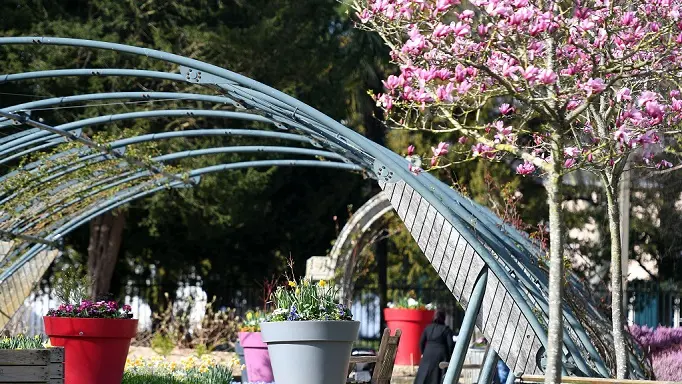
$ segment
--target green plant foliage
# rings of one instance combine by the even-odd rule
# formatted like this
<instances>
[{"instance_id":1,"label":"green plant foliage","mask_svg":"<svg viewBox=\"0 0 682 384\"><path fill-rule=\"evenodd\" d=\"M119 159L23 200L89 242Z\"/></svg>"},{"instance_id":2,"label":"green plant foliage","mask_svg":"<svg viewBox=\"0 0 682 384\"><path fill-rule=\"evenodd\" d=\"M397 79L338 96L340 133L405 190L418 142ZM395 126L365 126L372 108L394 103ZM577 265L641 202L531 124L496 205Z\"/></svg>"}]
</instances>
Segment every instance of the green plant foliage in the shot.
<instances>
[{"instance_id":1,"label":"green plant foliage","mask_svg":"<svg viewBox=\"0 0 682 384\"><path fill-rule=\"evenodd\" d=\"M157 353L162 356L166 357L170 355L175 347L175 343L173 339L169 336L160 332L153 335L151 342L151 348Z\"/></svg>"},{"instance_id":2,"label":"green plant foliage","mask_svg":"<svg viewBox=\"0 0 682 384\"><path fill-rule=\"evenodd\" d=\"M55 295L61 304L65 304L80 303L88 297L88 290L90 283L86 275L81 268L72 266L61 271L59 283L55 287Z\"/></svg>"},{"instance_id":3,"label":"green plant foliage","mask_svg":"<svg viewBox=\"0 0 682 384\"><path fill-rule=\"evenodd\" d=\"M22 334L12 337L4 337L0 338L0 349L44 349L46 342L41 336L37 335L33 337L29 337Z\"/></svg>"}]
</instances>

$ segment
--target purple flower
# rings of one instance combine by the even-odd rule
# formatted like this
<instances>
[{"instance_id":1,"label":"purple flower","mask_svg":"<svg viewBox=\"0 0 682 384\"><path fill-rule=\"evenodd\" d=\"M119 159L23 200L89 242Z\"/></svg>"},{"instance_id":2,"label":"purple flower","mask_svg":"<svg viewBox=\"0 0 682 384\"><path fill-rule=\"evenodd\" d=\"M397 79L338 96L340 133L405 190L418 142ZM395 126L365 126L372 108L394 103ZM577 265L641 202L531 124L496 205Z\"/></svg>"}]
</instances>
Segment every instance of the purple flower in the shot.
<instances>
[{"instance_id":1,"label":"purple flower","mask_svg":"<svg viewBox=\"0 0 682 384\"><path fill-rule=\"evenodd\" d=\"M290 309L290 311L287 318L290 321L295 321L300 319L300 316L298 315L296 306L294 303Z\"/></svg>"},{"instance_id":2,"label":"purple flower","mask_svg":"<svg viewBox=\"0 0 682 384\"><path fill-rule=\"evenodd\" d=\"M52 309L48 311L47 316L85 318L132 318L130 311L130 306L124 306L119 311L119 305L114 301L104 302L106 301L101 301L94 303L88 300L84 300L77 304L70 304L66 303L62 304L56 309Z\"/></svg>"}]
</instances>

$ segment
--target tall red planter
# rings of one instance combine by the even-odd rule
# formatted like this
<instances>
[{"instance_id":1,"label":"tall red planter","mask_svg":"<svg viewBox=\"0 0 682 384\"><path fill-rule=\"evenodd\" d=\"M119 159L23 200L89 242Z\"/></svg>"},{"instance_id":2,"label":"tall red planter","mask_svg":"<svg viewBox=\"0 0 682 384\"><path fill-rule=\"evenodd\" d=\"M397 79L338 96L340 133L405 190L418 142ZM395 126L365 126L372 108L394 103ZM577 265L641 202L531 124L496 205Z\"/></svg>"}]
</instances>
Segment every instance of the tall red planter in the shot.
<instances>
[{"instance_id":1,"label":"tall red planter","mask_svg":"<svg viewBox=\"0 0 682 384\"><path fill-rule=\"evenodd\" d=\"M136 335L138 320L136 319L69 318L44 316L45 332L50 338L51 345L64 347L65 359L64 365L65 384L121 384L126 360L131 340Z\"/></svg>"},{"instance_id":2,"label":"tall red planter","mask_svg":"<svg viewBox=\"0 0 682 384\"><path fill-rule=\"evenodd\" d=\"M388 328L392 330L398 329L402 329L402 334L396 355L395 364L400 365L418 365L421 359L421 354L419 345L419 341L422 333L426 326L432 322L435 311L431 310L410 309L388 308L384 308L384 315Z\"/></svg>"}]
</instances>

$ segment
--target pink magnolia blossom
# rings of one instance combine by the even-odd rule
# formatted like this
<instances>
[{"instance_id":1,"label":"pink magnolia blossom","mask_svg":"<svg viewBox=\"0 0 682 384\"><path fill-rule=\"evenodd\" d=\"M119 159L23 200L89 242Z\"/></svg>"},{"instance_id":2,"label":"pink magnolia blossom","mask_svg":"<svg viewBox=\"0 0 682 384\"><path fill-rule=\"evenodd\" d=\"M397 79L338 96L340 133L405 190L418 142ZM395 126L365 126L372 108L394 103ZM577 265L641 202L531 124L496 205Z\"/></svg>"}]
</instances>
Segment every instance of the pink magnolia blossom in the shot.
<instances>
[{"instance_id":1,"label":"pink magnolia blossom","mask_svg":"<svg viewBox=\"0 0 682 384\"><path fill-rule=\"evenodd\" d=\"M544 69L542 70L541 70L538 76L539 81L544 84L553 84L557 82L558 76L550 69Z\"/></svg>"},{"instance_id":2,"label":"pink magnolia blossom","mask_svg":"<svg viewBox=\"0 0 682 384\"><path fill-rule=\"evenodd\" d=\"M517 174L524 175L529 175L531 174L535 171L536 167L531 163L527 161L524 161L524 163L517 166L516 169Z\"/></svg>"},{"instance_id":3,"label":"pink magnolia blossom","mask_svg":"<svg viewBox=\"0 0 682 384\"><path fill-rule=\"evenodd\" d=\"M507 103L504 103L498 108L499 112L503 115L508 115L513 113L514 112L514 108Z\"/></svg>"},{"instance_id":4,"label":"pink magnolia blossom","mask_svg":"<svg viewBox=\"0 0 682 384\"><path fill-rule=\"evenodd\" d=\"M646 91L642 92L637 101L638 106L642 106L647 104L647 103L656 101L658 98L658 94L654 92L650 91Z\"/></svg>"},{"instance_id":5,"label":"pink magnolia blossom","mask_svg":"<svg viewBox=\"0 0 682 384\"><path fill-rule=\"evenodd\" d=\"M413 145L409 145L407 148L407 154L408 156L412 156L413 155L415 150L415 146Z\"/></svg>"},{"instance_id":6,"label":"pink magnolia blossom","mask_svg":"<svg viewBox=\"0 0 682 384\"><path fill-rule=\"evenodd\" d=\"M398 87L404 84L404 81L403 81L398 77L394 75L390 75L386 80L382 82L387 89L392 92L394 90Z\"/></svg>"},{"instance_id":7,"label":"pink magnolia blossom","mask_svg":"<svg viewBox=\"0 0 682 384\"><path fill-rule=\"evenodd\" d=\"M377 102L377 106L381 106L388 110L392 108L393 104L393 100L391 96L387 94L378 94Z\"/></svg>"},{"instance_id":8,"label":"pink magnolia blossom","mask_svg":"<svg viewBox=\"0 0 682 384\"><path fill-rule=\"evenodd\" d=\"M436 0L434 11L439 13L447 11L452 5L456 5L459 4L459 1L447 0Z\"/></svg>"},{"instance_id":9,"label":"pink magnolia blossom","mask_svg":"<svg viewBox=\"0 0 682 384\"><path fill-rule=\"evenodd\" d=\"M431 148L433 153L435 157L442 156L448 153L449 143L444 142L440 142L437 147L433 147Z\"/></svg>"},{"instance_id":10,"label":"pink magnolia blossom","mask_svg":"<svg viewBox=\"0 0 682 384\"><path fill-rule=\"evenodd\" d=\"M532 82L538 77L539 72L540 72L538 68L534 66L530 66L524 70L522 70L522 75L527 81Z\"/></svg>"},{"instance_id":11,"label":"pink magnolia blossom","mask_svg":"<svg viewBox=\"0 0 682 384\"><path fill-rule=\"evenodd\" d=\"M442 38L447 36L453 31L451 30L450 26L440 23L434 29L432 36L435 38Z\"/></svg>"},{"instance_id":12,"label":"pink magnolia blossom","mask_svg":"<svg viewBox=\"0 0 682 384\"><path fill-rule=\"evenodd\" d=\"M369 10L366 9L361 12L357 13L356 14L360 20L363 24L368 22L372 17L371 12L370 14Z\"/></svg>"},{"instance_id":13,"label":"pink magnolia blossom","mask_svg":"<svg viewBox=\"0 0 682 384\"><path fill-rule=\"evenodd\" d=\"M625 87L620 89L616 92L616 98L617 102L627 101L631 101L632 99L631 95L631 91L629 88Z\"/></svg>"},{"instance_id":14,"label":"pink magnolia blossom","mask_svg":"<svg viewBox=\"0 0 682 384\"><path fill-rule=\"evenodd\" d=\"M474 16L475 16L475 12L474 12L470 10L465 10L461 12L458 17L460 21L467 22L468 22L472 21Z\"/></svg>"},{"instance_id":15,"label":"pink magnolia blossom","mask_svg":"<svg viewBox=\"0 0 682 384\"><path fill-rule=\"evenodd\" d=\"M658 169L665 168L670 168L674 165L668 161L666 160L662 160L656 164L656 168Z\"/></svg>"},{"instance_id":16,"label":"pink magnolia blossom","mask_svg":"<svg viewBox=\"0 0 682 384\"><path fill-rule=\"evenodd\" d=\"M453 83L448 83L446 86L440 85L437 90L436 93L438 100L445 101L453 101L453 95L452 95L455 88Z\"/></svg>"},{"instance_id":17,"label":"pink magnolia blossom","mask_svg":"<svg viewBox=\"0 0 682 384\"><path fill-rule=\"evenodd\" d=\"M495 154L494 152L494 148L491 147L487 145L480 143L476 143L472 148L472 152L475 156L479 156L490 159L494 158Z\"/></svg>"},{"instance_id":18,"label":"pink magnolia blossom","mask_svg":"<svg viewBox=\"0 0 682 384\"><path fill-rule=\"evenodd\" d=\"M467 24L463 24L462 22L458 22L458 23L451 27L453 34L459 37L464 37L470 34L471 30L470 26Z\"/></svg>"},{"instance_id":19,"label":"pink magnolia blossom","mask_svg":"<svg viewBox=\"0 0 682 384\"><path fill-rule=\"evenodd\" d=\"M566 156L571 157L575 157L579 156L581 152L578 148L574 147L566 147L564 150L565 157Z\"/></svg>"},{"instance_id":20,"label":"pink magnolia blossom","mask_svg":"<svg viewBox=\"0 0 682 384\"><path fill-rule=\"evenodd\" d=\"M606 89L606 85L603 80L599 78L595 79L590 78L583 86L583 88L587 93L588 97L594 94L598 94L605 90Z\"/></svg>"}]
</instances>

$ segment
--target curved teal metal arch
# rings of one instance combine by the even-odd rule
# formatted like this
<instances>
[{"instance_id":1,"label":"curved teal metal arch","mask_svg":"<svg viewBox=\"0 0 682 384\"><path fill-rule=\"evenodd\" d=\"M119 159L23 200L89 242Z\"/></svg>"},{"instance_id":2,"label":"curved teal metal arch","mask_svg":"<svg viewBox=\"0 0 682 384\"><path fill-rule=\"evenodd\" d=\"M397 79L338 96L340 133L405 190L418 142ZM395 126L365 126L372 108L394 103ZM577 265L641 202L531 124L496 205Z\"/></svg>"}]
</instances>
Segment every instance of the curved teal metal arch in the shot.
<instances>
[{"instance_id":1,"label":"curved teal metal arch","mask_svg":"<svg viewBox=\"0 0 682 384\"><path fill-rule=\"evenodd\" d=\"M55 126L40 124L10 107L0 110L0 115L39 128L26 130L0 142L0 153L10 153L27 147L43 149L49 147L50 140L62 140L59 136L40 130L47 129L53 133L67 133L88 125L110 122L114 116L118 119L131 118L200 116L226 118L234 118L271 124L280 129L289 129L307 137L314 143L333 152L346 159L353 164L335 163L353 170L361 169L377 180L427 256L455 296L466 307L470 307L462 336L465 342L476 321L500 357L517 373L541 373L540 356L547 342L545 331L535 311L542 311L543 272L532 265L537 250L521 235L512 230L505 232L498 231L491 214L482 207L466 208L466 202L440 182L425 175L416 176L408 171L405 160L312 108L276 90L224 69L195 60L154 50L96 41L39 37L20 37L15 38L0 38L0 44L26 44L57 45L112 50L122 53L141 55L180 65L180 78L177 74L157 75L154 71L114 70L109 75L141 75L202 85L221 90L223 96L233 101L240 112L194 110L134 112L130 114L104 116ZM48 241L57 240L74 228L104 211L164 188L189 186L180 180L167 178L168 184L147 189L133 187L122 194L117 194L104 205L93 206L64 222L48 228L43 237ZM565 373L580 375L609 374L599 361L599 353L580 350L569 336L564 339L565 357L578 366ZM58 70L1 77L7 81L68 75L75 76L105 75L91 70ZM38 243L26 252L0 275L0 284L10 278L47 245ZM583 348L586 340L593 341L579 322L573 325ZM461 367L461 354L457 354L448 373L449 378ZM230 169L230 164L208 167L214 171ZM500 313L499 321L492 321L491 313ZM189 176L200 176L200 170L193 170ZM317 166L330 162L309 162Z\"/></svg>"},{"instance_id":2,"label":"curved teal metal arch","mask_svg":"<svg viewBox=\"0 0 682 384\"><path fill-rule=\"evenodd\" d=\"M234 146L232 147L219 147L185 151L172 153L155 157L151 159L160 162L164 162L199 156L232 153L277 153L295 155L324 157L328 159L343 160L341 156L332 152L309 149L273 146ZM112 177L107 179L105 183L95 183L79 190L80 194L90 191L87 195L74 199L66 204L57 206L53 210L41 209L42 213L29 224L17 228L26 221L19 221L11 225L6 230L24 232L29 230L41 220L58 213L64 209L85 199L112 188L118 185L152 175L145 171L131 175L132 172L125 172L117 178ZM363 171L360 167L343 163L331 162L325 162L321 167L334 169ZM44 181L67 174L69 172L62 172L47 177ZM87 165L70 168L70 170L78 170ZM77 184L88 183L83 181ZM51 208L54 206L48 206L44 208Z\"/></svg>"}]
</instances>

